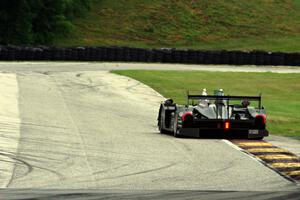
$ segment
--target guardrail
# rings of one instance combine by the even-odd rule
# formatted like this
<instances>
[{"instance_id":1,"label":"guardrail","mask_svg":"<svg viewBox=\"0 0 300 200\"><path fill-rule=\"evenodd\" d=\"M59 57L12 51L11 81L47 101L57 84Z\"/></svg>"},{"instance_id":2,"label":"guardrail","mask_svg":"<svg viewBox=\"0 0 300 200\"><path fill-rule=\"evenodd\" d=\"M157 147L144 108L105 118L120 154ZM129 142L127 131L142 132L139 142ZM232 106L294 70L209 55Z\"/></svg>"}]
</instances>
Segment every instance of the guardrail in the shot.
<instances>
[{"instance_id":1,"label":"guardrail","mask_svg":"<svg viewBox=\"0 0 300 200\"><path fill-rule=\"evenodd\" d=\"M80 47L68 48L38 47L3 46L0 46L0 60L5 61L83 61L111 61L134 62L148 62L171 63L200 64L219 64L242 65L263 65L300 66L300 53L265 52L263 51L252 51L248 52L244 51L209 51L185 49L150 49L121 47Z\"/></svg>"}]
</instances>

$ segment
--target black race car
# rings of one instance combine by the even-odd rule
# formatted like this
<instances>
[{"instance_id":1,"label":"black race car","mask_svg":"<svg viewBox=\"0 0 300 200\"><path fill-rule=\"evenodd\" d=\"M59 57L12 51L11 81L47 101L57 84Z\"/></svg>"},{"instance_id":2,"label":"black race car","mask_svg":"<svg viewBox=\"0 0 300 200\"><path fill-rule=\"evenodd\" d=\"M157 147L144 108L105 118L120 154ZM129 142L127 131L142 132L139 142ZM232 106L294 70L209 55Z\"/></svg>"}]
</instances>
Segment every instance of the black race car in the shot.
<instances>
[{"instance_id":1,"label":"black race car","mask_svg":"<svg viewBox=\"0 0 300 200\"><path fill-rule=\"evenodd\" d=\"M158 126L161 133L168 132L173 133L175 137L184 136L197 137L206 136L210 137L211 136L246 137L250 139L262 139L269 134L266 128L266 113L264 108L261 104L261 95L257 96L225 96L221 89L220 91L215 91L215 95L193 95L187 94L187 105L182 105L174 104L172 99L168 99L162 103L161 103L158 116ZM256 106L252 106L251 103L256 104Z\"/></svg>"}]
</instances>

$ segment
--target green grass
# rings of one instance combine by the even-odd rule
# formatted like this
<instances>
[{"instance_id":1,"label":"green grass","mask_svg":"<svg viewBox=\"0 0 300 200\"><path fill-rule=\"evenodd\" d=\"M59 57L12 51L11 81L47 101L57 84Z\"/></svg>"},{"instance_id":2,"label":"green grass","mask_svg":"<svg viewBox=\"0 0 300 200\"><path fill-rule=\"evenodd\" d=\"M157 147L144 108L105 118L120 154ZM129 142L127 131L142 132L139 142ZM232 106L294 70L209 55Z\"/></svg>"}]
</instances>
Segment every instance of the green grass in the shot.
<instances>
[{"instance_id":1,"label":"green grass","mask_svg":"<svg viewBox=\"0 0 300 200\"><path fill-rule=\"evenodd\" d=\"M86 17L75 20L75 31L67 38L58 38L55 42L55 46L91 46L114 45L151 48L154 47L166 47L187 48L204 49L251 50L257 49L261 50L274 51L296 52L300 51L300 0L213 0L204 0L192 1L182 0L174 1L152 0L92 0L92 5L90 13Z\"/></svg>"},{"instance_id":2,"label":"green grass","mask_svg":"<svg viewBox=\"0 0 300 200\"><path fill-rule=\"evenodd\" d=\"M300 138L300 74L285 74L269 73L219 72L182 71L154 71L148 70L144 71L140 70L121 70L112 72L114 73L131 77L151 87L165 97L174 99L176 103L183 104L185 103L187 90L198 91L202 91L202 88L207 88L208 92L211 94L214 89L223 88L226 94L235 95L256 95L261 91L263 95L263 104L266 108L267 112L268 128L272 134L276 134L280 135Z\"/></svg>"}]
</instances>

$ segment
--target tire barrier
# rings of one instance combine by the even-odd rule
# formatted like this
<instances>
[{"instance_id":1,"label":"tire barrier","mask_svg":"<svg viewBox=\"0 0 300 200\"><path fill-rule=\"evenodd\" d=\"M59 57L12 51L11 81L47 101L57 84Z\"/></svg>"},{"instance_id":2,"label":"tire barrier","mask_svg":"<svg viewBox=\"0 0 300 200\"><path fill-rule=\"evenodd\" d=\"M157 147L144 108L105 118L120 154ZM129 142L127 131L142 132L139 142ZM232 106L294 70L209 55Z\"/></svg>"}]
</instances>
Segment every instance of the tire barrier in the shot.
<instances>
[{"instance_id":1,"label":"tire barrier","mask_svg":"<svg viewBox=\"0 0 300 200\"><path fill-rule=\"evenodd\" d=\"M248 52L244 51L209 51L185 49L173 49L169 48L155 49L149 49L125 47L84 47L62 48L57 48L44 46L30 47L14 46L8 45L10 46L0 46L0 60L5 61L110 61L133 62L148 62L171 63L198 64L219 64L242 65L263 65L300 66L300 53L265 52L263 51L252 51Z\"/></svg>"}]
</instances>

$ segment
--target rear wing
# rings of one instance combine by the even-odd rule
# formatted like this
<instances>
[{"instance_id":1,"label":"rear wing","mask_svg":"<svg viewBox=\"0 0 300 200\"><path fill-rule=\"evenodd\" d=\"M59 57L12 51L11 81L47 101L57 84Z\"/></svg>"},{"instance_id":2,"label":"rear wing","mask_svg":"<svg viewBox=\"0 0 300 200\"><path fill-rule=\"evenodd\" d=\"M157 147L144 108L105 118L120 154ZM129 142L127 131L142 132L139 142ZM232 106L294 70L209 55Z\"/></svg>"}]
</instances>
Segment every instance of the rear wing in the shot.
<instances>
[{"instance_id":1,"label":"rear wing","mask_svg":"<svg viewBox=\"0 0 300 200\"><path fill-rule=\"evenodd\" d=\"M229 101L232 100L245 100L258 101L258 106L260 110L261 108L262 97L260 93L259 96L236 96L226 95L222 96L214 95L195 95L189 94L189 91L187 91L187 105L189 105L191 99L192 100L202 100L200 99L206 100L204 99L211 100L223 100L227 101L227 105L229 105Z\"/></svg>"}]
</instances>

